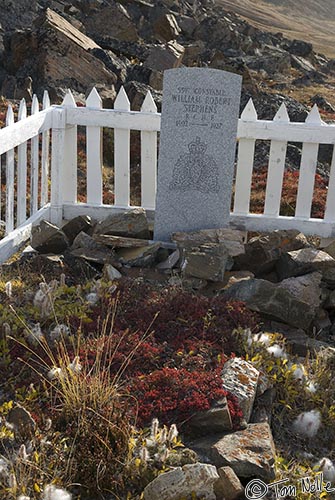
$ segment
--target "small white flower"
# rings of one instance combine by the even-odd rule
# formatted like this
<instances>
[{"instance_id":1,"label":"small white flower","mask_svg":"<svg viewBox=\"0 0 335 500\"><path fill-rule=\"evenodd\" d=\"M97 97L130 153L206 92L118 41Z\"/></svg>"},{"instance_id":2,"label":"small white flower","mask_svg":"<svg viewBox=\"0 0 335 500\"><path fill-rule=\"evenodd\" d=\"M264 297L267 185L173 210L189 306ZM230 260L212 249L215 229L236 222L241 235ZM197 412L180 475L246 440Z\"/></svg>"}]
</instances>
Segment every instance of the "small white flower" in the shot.
<instances>
[{"instance_id":1,"label":"small white flower","mask_svg":"<svg viewBox=\"0 0 335 500\"><path fill-rule=\"evenodd\" d=\"M313 410L301 413L294 421L292 425L294 431L299 435L310 438L315 437L318 432L321 425L321 413L317 410Z\"/></svg>"},{"instance_id":2,"label":"small white flower","mask_svg":"<svg viewBox=\"0 0 335 500\"><path fill-rule=\"evenodd\" d=\"M311 380L309 380L306 385L305 387L306 391L307 391L313 394L317 391L317 384L316 384Z\"/></svg>"},{"instance_id":3,"label":"small white flower","mask_svg":"<svg viewBox=\"0 0 335 500\"><path fill-rule=\"evenodd\" d=\"M98 302L99 298L97 293L93 292L90 293L86 295L86 300L89 304L94 305Z\"/></svg>"},{"instance_id":4,"label":"small white flower","mask_svg":"<svg viewBox=\"0 0 335 500\"><path fill-rule=\"evenodd\" d=\"M151 426L150 437L155 438L158 432L159 428L159 422L157 418L154 418L152 421Z\"/></svg>"},{"instance_id":5,"label":"small white flower","mask_svg":"<svg viewBox=\"0 0 335 500\"><path fill-rule=\"evenodd\" d=\"M277 344L274 344L266 349L268 352L276 358L288 359L287 358L287 354L284 348Z\"/></svg>"},{"instance_id":6,"label":"small white flower","mask_svg":"<svg viewBox=\"0 0 335 500\"><path fill-rule=\"evenodd\" d=\"M22 461L23 461L27 460L28 456L25 444L22 444L20 447L18 454L18 455Z\"/></svg>"},{"instance_id":7,"label":"small white flower","mask_svg":"<svg viewBox=\"0 0 335 500\"><path fill-rule=\"evenodd\" d=\"M146 463L150 458L150 455L148 450L144 445L140 450L139 455L140 459L144 462Z\"/></svg>"},{"instance_id":8,"label":"small white flower","mask_svg":"<svg viewBox=\"0 0 335 500\"><path fill-rule=\"evenodd\" d=\"M5 287L5 291L6 295L10 298L12 298L12 283L13 282L9 281L7 283L6 281Z\"/></svg>"},{"instance_id":9,"label":"small white flower","mask_svg":"<svg viewBox=\"0 0 335 500\"><path fill-rule=\"evenodd\" d=\"M20 495L17 499L18 500L30 500L30 497L24 495Z\"/></svg>"},{"instance_id":10,"label":"small white flower","mask_svg":"<svg viewBox=\"0 0 335 500\"><path fill-rule=\"evenodd\" d=\"M175 438L177 438L179 433L175 424L172 424L169 430L168 434L167 439L170 443L174 441Z\"/></svg>"},{"instance_id":11,"label":"small white flower","mask_svg":"<svg viewBox=\"0 0 335 500\"><path fill-rule=\"evenodd\" d=\"M61 488L59 488L54 485L47 485L44 489L43 495L42 496L42 500L70 500L72 499L72 495L65 490Z\"/></svg>"},{"instance_id":12,"label":"small white flower","mask_svg":"<svg viewBox=\"0 0 335 500\"><path fill-rule=\"evenodd\" d=\"M304 381L306 378L306 370L303 364L298 364L294 370L293 369L292 375L295 380Z\"/></svg>"},{"instance_id":13,"label":"small white flower","mask_svg":"<svg viewBox=\"0 0 335 500\"><path fill-rule=\"evenodd\" d=\"M333 462L329 459L325 457L323 458L317 462L314 467L321 471L322 471L324 480L326 481L330 481L332 484L335 480L335 467Z\"/></svg>"},{"instance_id":14,"label":"small white flower","mask_svg":"<svg viewBox=\"0 0 335 500\"><path fill-rule=\"evenodd\" d=\"M25 330L25 334L29 343L35 346L39 344L42 340L44 338L43 334L41 330L40 323L36 323L36 324L32 326L29 330Z\"/></svg>"},{"instance_id":15,"label":"small white flower","mask_svg":"<svg viewBox=\"0 0 335 500\"><path fill-rule=\"evenodd\" d=\"M57 378L61 378L63 377L63 373L61 368L57 367L53 367L48 373L47 375L50 380L53 380Z\"/></svg>"},{"instance_id":16,"label":"small white flower","mask_svg":"<svg viewBox=\"0 0 335 500\"><path fill-rule=\"evenodd\" d=\"M159 437L158 442L161 444L165 444L167 440L167 436L168 432L167 433L167 429L164 425L164 427L161 432Z\"/></svg>"},{"instance_id":17,"label":"small white flower","mask_svg":"<svg viewBox=\"0 0 335 500\"><path fill-rule=\"evenodd\" d=\"M271 335L266 333L261 333L259 334L255 334L253 337L254 342L260 343L266 346L266 347L270 346L271 340Z\"/></svg>"},{"instance_id":18,"label":"small white flower","mask_svg":"<svg viewBox=\"0 0 335 500\"><path fill-rule=\"evenodd\" d=\"M82 371L82 366L80 363L80 361L79 356L75 356L75 357L72 362L68 365L68 369L72 372L76 374L80 373L81 369Z\"/></svg>"}]
</instances>

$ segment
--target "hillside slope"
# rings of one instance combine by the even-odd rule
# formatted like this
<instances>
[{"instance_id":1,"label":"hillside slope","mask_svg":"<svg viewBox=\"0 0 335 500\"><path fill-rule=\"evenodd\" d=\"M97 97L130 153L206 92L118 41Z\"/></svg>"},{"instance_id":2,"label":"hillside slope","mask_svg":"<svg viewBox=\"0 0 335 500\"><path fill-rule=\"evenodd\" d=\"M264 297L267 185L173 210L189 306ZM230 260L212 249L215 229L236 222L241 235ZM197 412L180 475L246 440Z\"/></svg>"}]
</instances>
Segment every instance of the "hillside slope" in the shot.
<instances>
[{"instance_id":1,"label":"hillside slope","mask_svg":"<svg viewBox=\"0 0 335 500\"><path fill-rule=\"evenodd\" d=\"M283 32L287 37L302 39L306 41L312 42L316 50L330 57L335 57L335 32L334 28L335 16L335 2L332 0L216 0L216 3L231 11L236 12L252 24L261 29L277 32Z\"/></svg>"}]
</instances>

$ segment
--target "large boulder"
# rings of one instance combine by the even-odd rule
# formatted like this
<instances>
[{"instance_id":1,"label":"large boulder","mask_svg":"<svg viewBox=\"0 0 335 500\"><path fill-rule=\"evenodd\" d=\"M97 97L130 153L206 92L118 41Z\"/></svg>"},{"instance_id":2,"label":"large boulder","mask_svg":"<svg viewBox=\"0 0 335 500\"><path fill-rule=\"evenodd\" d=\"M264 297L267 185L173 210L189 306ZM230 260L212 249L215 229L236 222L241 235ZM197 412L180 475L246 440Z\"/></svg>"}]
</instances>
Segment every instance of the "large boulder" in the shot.
<instances>
[{"instance_id":1,"label":"large boulder","mask_svg":"<svg viewBox=\"0 0 335 500\"><path fill-rule=\"evenodd\" d=\"M288 291L274 284L262 279L251 279L238 282L224 292L224 297L230 300L240 300L246 303L247 307L252 310L260 313L275 320L289 324L289 325L308 330L314 317L314 313L308 304L297 299Z\"/></svg>"},{"instance_id":2,"label":"large boulder","mask_svg":"<svg viewBox=\"0 0 335 500\"><path fill-rule=\"evenodd\" d=\"M204 243L204 244L188 247L190 246L185 247L182 252L182 262L181 266L184 276L189 276L201 279L204 279L212 281L223 281L225 272L229 259L229 257L227 249L223 243Z\"/></svg>"},{"instance_id":3,"label":"large boulder","mask_svg":"<svg viewBox=\"0 0 335 500\"><path fill-rule=\"evenodd\" d=\"M34 249L40 253L45 254L51 253L56 254L61 253L69 247L69 241L67 237L63 231L58 227L43 219L40 224L32 228L31 241L31 245Z\"/></svg>"},{"instance_id":4,"label":"large boulder","mask_svg":"<svg viewBox=\"0 0 335 500\"><path fill-rule=\"evenodd\" d=\"M131 17L125 5L122 5L118 2L113 2L113 4L98 9L93 13L90 14L85 21L85 26L89 35L93 37L97 34L100 36L109 36L122 41L137 41L139 37L136 26Z\"/></svg>"},{"instance_id":5,"label":"large boulder","mask_svg":"<svg viewBox=\"0 0 335 500\"><path fill-rule=\"evenodd\" d=\"M315 311L320 307L321 303L321 286L322 274L317 271L312 273L298 277L288 278L282 281L278 285L278 287L289 291L296 299L306 303Z\"/></svg>"},{"instance_id":6,"label":"large boulder","mask_svg":"<svg viewBox=\"0 0 335 500\"><path fill-rule=\"evenodd\" d=\"M303 275L313 271L319 271L326 276L328 271L335 268L335 259L325 252L312 247L310 248L305 248L298 250L288 252L282 255L276 264L276 270L279 277L282 280L290 277Z\"/></svg>"},{"instance_id":7,"label":"large boulder","mask_svg":"<svg viewBox=\"0 0 335 500\"><path fill-rule=\"evenodd\" d=\"M243 412L243 416L246 422L249 422L254 403L259 375L258 370L250 363L240 358L233 358L226 362L223 368L221 375L224 389L230 392L237 397L238 402Z\"/></svg>"},{"instance_id":8,"label":"large boulder","mask_svg":"<svg viewBox=\"0 0 335 500\"><path fill-rule=\"evenodd\" d=\"M227 249L228 252L231 257L235 257L244 253L244 245L246 237L246 233L243 231L226 228L220 229L210 229L191 232L177 232L172 235L172 240L182 247L193 246L196 244L219 243L223 243Z\"/></svg>"},{"instance_id":9,"label":"large boulder","mask_svg":"<svg viewBox=\"0 0 335 500\"><path fill-rule=\"evenodd\" d=\"M158 45L154 46L150 49L149 54L144 63L145 66L154 70L163 71L167 69L176 68L180 66L182 62L183 56L185 50L183 46L175 41L171 41L164 45Z\"/></svg>"},{"instance_id":10,"label":"large boulder","mask_svg":"<svg viewBox=\"0 0 335 500\"><path fill-rule=\"evenodd\" d=\"M198 463L182 466L161 474L144 488L144 500L176 500L194 498L210 500L215 500L216 497L213 490L214 484L219 478L216 468L212 465Z\"/></svg>"},{"instance_id":11,"label":"large boulder","mask_svg":"<svg viewBox=\"0 0 335 500\"><path fill-rule=\"evenodd\" d=\"M114 214L112 214L97 224L94 233L96 235L110 235L133 238L150 239L149 227L145 210L141 208Z\"/></svg>"}]
</instances>

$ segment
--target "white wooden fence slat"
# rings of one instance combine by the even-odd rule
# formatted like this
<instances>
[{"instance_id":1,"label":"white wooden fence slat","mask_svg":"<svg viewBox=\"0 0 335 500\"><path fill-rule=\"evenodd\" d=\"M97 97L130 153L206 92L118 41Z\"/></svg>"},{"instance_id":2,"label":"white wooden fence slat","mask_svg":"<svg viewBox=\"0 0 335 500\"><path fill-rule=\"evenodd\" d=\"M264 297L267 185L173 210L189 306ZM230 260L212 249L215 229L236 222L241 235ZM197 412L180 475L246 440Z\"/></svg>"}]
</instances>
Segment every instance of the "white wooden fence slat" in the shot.
<instances>
[{"instance_id":1,"label":"white wooden fence slat","mask_svg":"<svg viewBox=\"0 0 335 500\"><path fill-rule=\"evenodd\" d=\"M234 201L234 213L248 215L250 208L250 202L251 184L254 158L255 144L255 139L245 139L241 138L239 141L238 150L238 154L236 175ZM241 119L247 122L251 126L257 119L257 114L252 99L250 99L241 115Z\"/></svg>"},{"instance_id":2,"label":"white wooden fence slat","mask_svg":"<svg viewBox=\"0 0 335 500\"><path fill-rule=\"evenodd\" d=\"M6 222L5 231L8 235L14 228L14 149L12 149L6 153L6 216L5 220ZM9 127L14 123L14 115L13 111L12 106L9 106L7 111L6 120L6 126Z\"/></svg>"},{"instance_id":3,"label":"white wooden fence slat","mask_svg":"<svg viewBox=\"0 0 335 500\"><path fill-rule=\"evenodd\" d=\"M333 151L329 177L328 188L327 199L325 211L324 220L335 223L335 146Z\"/></svg>"},{"instance_id":4,"label":"white wooden fence slat","mask_svg":"<svg viewBox=\"0 0 335 500\"><path fill-rule=\"evenodd\" d=\"M264 215L274 216L278 216L280 212L280 205L286 156L287 145L287 141L271 141L268 170L266 192L265 198ZM289 123L289 118L285 104L283 103L274 117L274 121Z\"/></svg>"},{"instance_id":5,"label":"white wooden fence slat","mask_svg":"<svg viewBox=\"0 0 335 500\"><path fill-rule=\"evenodd\" d=\"M77 126L72 126L66 125L64 139L64 166L62 182L63 198L64 202L69 202L76 203L77 199ZM69 89L63 101L62 105L66 110L77 107L72 93Z\"/></svg>"},{"instance_id":6,"label":"white wooden fence slat","mask_svg":"<svg viewBox=\"0 0 335 500\"><path fill-rule=\"evenodd\" d=\"M27 119L14 123L10 128L6 127L0 129L0 155L5 154L8 150L16 147L40 133L51 128L52 124L54 107L32 116L27 117Z\"/></svg>"},{"instance_id":7,"label":"white wooden fence slat","mask_svg":"<svg viewBox=\"0 0 335 500\"><path fill-rule=\"evenodd\" d=\"M27 206L27 142L25 141L20 145L18 147L18 159L17 182L17 227L24 223L27 217L27 212L26 214ZM26 102L24 98L23 98L20 103L18 115L18 121L27 119L27 111Z\"/></svg>"},{"instance_id":8,"label":"white wooden fence slat","mask_svg":"<svg viewBox=\"0 0 335 500\"><path fill-rule=\"evenodd\" d=\"M62 110L59 108L54 110L53 119L52 137L51 160L51 184L50 207L50 221L55 224L59 224L62 222L63 210L63 181L64 159L65 130L64 115Z\"/></svg>"},{"instance_id":9,"label":"white wooden fence slat","mask_svg":"<svg viewBox=\"0 0 335 500\"><path fill-rule=\"evenodd\" d=\"M147 209L154 209L155 205L156 188L157 180L157 132L153 131L141 131L141 206ZM157 107L149 90L141 107L141 112L157 113Z\"/></svg>"},{"instance_id":10,"label":"white wooden fence slat","mask_svg":"<svg viewBox=\"0 0 335 500\"><path fill-rule=\"evenodd\" d=\"M86 132L86 143L87 165L87 203L90 203L94 205L102 205L102 185L103 181L102 174L102 135L100 127L87 127ZM86 101L86 107L92 109L102 109L102 100L94 86Z\"/></svg>"},{"instance_id":11,"label":"white wooden fence slat","mask_svg":"<svg viewBox=\"0 0 335 500\"><path fill-rule=\"evenodd\" d=\"M161 117L159 113L145 113L137 111L118 110L114 108L113 110L104 109L98 110L94 109L90 109L83 107L69 110L67 116L67 123L69 124L98 127L106 127L130 130L160 131L160 127Z\"/></svg>"},{"instance_id":12,"label":"white wooden fence slat","mask_svg":"<svg viewBox=\"0 0 335 500\"><path fill-rule=\"evenodd\" d=\"M317 161L318 156L319 144L313 140L303 144L299 177L298 191L297 196L295 216L303 218L309 218L311 214L311 210L314 186ZM322 127L323 123L320 117L317 106L315 105L309 114L306 119L306 123L310 123Z\"/></svg>"},{"instance_id":13,"label":"white wooden fence slat","mask_svg":"<svg viewBox=\"0 0 335 500\"><path fill-rule=\"evenodd\" d=\"M130 130L114 128L114 192L115 200L114 202L116 206L124 207L128 207L130 203ZM122 86L114 103L114 110L121 110L125 111L130 110L130 104L124 88Z\"/></svg>"},{"instance_id":14,"label":"white wooden fence slat","mask_svg":"<svg viewBox=\"0 0 335 500\"><path fill-rule=\"evenodd\" d=\"M50 132L49 130L42 133L42 145L41 168L41 206L43 207L48 201L48 184L50 164ZM43 110L50 108L50 100L48 92L44 90L43 99Z\"/></svg>"},{"instance_id":15,"label":"white wooden fence slat","mask_svg":"<svg viewBox=\"0 0 335 500\"><path fill-rule=\"evenodd\" d=\"M39 164L39 136L37 135L31 139L31 157L30 188L30 215L33 215L38 209L38 178L39 174L38 170ZM31 114L34 115L39 112L39 103L36 95L34 95L32 102Z\"/></svg>"}]
</instances>

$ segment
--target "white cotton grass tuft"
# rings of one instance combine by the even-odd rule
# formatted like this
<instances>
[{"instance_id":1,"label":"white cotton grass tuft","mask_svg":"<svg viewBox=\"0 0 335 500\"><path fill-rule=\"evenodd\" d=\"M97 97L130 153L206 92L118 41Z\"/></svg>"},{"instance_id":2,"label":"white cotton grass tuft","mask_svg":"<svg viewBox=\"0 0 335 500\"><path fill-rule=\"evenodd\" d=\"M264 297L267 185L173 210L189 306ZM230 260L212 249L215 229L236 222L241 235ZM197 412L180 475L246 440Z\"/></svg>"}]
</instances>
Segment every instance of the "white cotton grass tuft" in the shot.
<instances>
[{"instance_id":1,"label":"white cotton grass tuft","mask_svg":"<svg viewBox=\"0 0 335 500\"><path fill-rule=\"evenodd\" d=\"M47 375L47 378L48 376L49 380L53 380L59 378L57 379L61 379L64 375L61 368L57 367L52 367L54 368L50 369Z\"/></svg>"},{"instance_id":2,"label":"white cotton grass tuft","mask_svg":"<svg viewBox=\"0 0 335 500\"><path fill-rule=\"evenodd\" d=\"M75 357L72 362L68 365L68 370L73 373L76 374L80 373L82 369L82 365L81 365L79 356L75 356Z\"/></svg>"},{"instance_id":3,"label":"white cotton grass tuft","mask_svg":"<svg viewBox=\"0 0 335 500\"><path fill-rule=\"evenodd\" d=\"M13 282L9 281L5 283L5 292L8 298L12 298L12 283Z\"/></svg>"},{"instance_id":4,"label":"white cotton grass tuft","mask_svg":"<svg viewBox=\"0 0 335 500\"><path fill-rule=\"evenodd\" d=\"M178 436L179 432L178 433L177 426L174 424L172 424L169 430L167 438L168 442L172 443Z\"/></svg>"},{"instance_id":5,"label":"white cotton grass tuft","mask_svg":"<svg viewBox=\"0 0 335 500\"><path fill-rule=\"evenodd\" d=\"M5 458L1 457L0 458L0 478L4 479L9 477L9 463Z\"/></svg>"},{"instance_id":6,"label":"white cotton grass tuft","mask_svg":"<svg viewBox=\"0 0 335 500\"><path fill-rule=\"evenodd\" d=\"M43 333L41 329L40 323L33 324L30 328L25 330L25 335L28 341L31 345L36 346L42 342L44 337Z\"/></svg>"},{"instance_id":7,"label":"white cotton grass tuft","mask_svg":"<svg viewBox=\"0 0 335 500\"><path fill-rule=\"evenodd\" d=\"M278 344L274 344L266 349L268 353L272 355L276 358L288 359L287 358L287 354L284 348L282 347Z\"/></svg>"},{"instance_id":8,"label":"white cotton grass tuft","mask_svg":"<svg viewBox=\"0 0 335 500\"><path fill-rule=\"evenodd\" d=\"M24 495L20 495L17 499L18 500L30 500L30 497Z\"/></svg>"},{"instance_id":9,"label":"white cotton grass tuft","mask_svg":"<svg viewBox=\"0 0 335 500\"><path fill-rule=\"evenodd\" d=\"M154 439L155 439L159 431L159 422L157 418L155 418L152 420L150 432L150 437Z\"/></svg>"},{"instance_id":10,"label":"white cotton grass tuft","mask_svg":"<svg viewBox=\"0 0 335 500\"><path fill-rule=\"evenodd\" d=\"M297 434L301 436L311 438L315 437L319 430L321 425L321 413L317 410L312 410L310 411L301 413L294 421L292 425L293 431Z\"/></svg>"},{"instance_id":11,"label":"white cotton grass tuft","mask_svg":"<svg viewBox=\"0 0 335 500\"><path fill-rule=\"evenodd\" d=\"M49 337L52 342L56 342L60 339L68 338L70 334L70 328L66 325L62 324L58 324L50 331L49 336Z\"/></svg>"},{"instance_id":12,"label":"white cotton grass tuft","mask_svg":"<svg viewBox=\"0 0 335 500\"><path fill-rule=\"evenodd\" d=\"M299 363L301 364L294 365L294 364L290 367L292 370L292 375L295 380L300 381L305 381L306 379L307 373L305 368L303 364Z\"/></svg>"},{"instance_id":13,"label":"white cotton grass tuft","mask_svg":"<svg viewBox=\"0 0 335 500\"><path fill-rule=\"evenodd\" d=\"M86 295L86 300L90 305L94 305L99 301L99 297L97 293L95 292L91 292Z\"/></svg>"},{"instance_id":14,"label":"white cotton grass tuft","mask_svg":"<svg viewBox=\"0 0 335 500\"><path fill-rule=\"evenodd\" d=\"M260 334L255 334L253 337L253 341L257 343L263 344L264 346L269 347L271 342L271 335L267 333L258 333Z\"/></svg>"},{"instance_id":15,"label":"white cotton grass tuft","mask_svg":"<svg viewBox=\"0 0 335 500\"><path fill-rule=\"evenodd\" d=\"M61 488L59 488L54 485L47 485L44 489L42 497L42 500L70 500L72 499L72 495L65 490Z\"/></svg>"},{"instance_id":16,"label":"white cotton grass tuft","mask_svg":"<svg viewBox=\"0 0 335 500\"><path fill-rule=\"evenodd\" d=\"M316 392L318 388L317 384L311 380L310 380L308 381L307 382L305 388L306 391L312 393L312 394L316 393Z\"/></svg>"},{"instance_id":17,"label":"white cotton grass tuft","mask_svg":"<svg viewBox=\"0 0 335 500\"><path fill-rule=\"evenodd\" d=\"M319 471L323 473L323 479L332 483L334 483L335 481L335 467L333 462L329 459L325 457L324 457L315 464L314 468Z\"/></svg>"}]
</instances>

